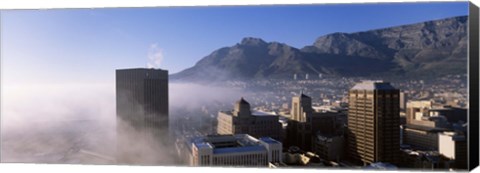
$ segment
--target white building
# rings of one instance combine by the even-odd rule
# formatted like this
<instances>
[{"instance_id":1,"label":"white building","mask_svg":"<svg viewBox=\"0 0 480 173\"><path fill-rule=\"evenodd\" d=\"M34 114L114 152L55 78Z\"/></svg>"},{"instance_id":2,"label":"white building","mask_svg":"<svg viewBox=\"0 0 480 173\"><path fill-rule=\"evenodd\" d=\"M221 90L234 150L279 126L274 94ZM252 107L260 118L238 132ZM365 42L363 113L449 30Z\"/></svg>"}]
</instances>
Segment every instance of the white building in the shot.
<instances>
[{"instance_id":1,"label":"white building","mask_svg":"<svg viewBox=\"0 0 480 173\"><path fill-rule=\"evenodd\" d=\"M214 135L194 138L191 143L190 160L190 166L250 166L267 167L271 163L277 163L282 161L282 143L271 138L267 137L257 139L247 134L239 134L235 135Z\"/></svg>"},{"instance_id":2,"label":"white building","mask_svg":"<svg viewBox=\"0 0 480 173\"><path fill-rule=\"evenodd\" d=\"M468 160L467 158L468 156L466 137L463 135L456 134L455 132L442 132L444 133L439 133L438 139L439 153L449 159L453 160L455 165L453 166L456 168L466 169Z\"/></svg>"}]
</instances>

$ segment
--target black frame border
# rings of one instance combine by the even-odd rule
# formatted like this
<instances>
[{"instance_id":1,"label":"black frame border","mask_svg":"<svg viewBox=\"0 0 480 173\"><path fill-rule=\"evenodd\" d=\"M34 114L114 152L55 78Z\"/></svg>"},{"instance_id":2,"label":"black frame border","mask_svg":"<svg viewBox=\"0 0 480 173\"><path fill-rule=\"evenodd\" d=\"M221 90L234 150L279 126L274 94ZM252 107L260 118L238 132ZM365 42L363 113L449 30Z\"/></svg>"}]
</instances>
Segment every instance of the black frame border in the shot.
<instances>
[{"instance_id":1,"label":"black frame border","mask_svg":"<svg viewBox=\"0 0 480 173\"><path fill-rule=\"evenodd\" d=\"M470 171L479 166L479 9L476 5L469 1L468 37L469 37L468 51L469 57L469 68L468 72L469 80L469 102L468 137L468 152L469 150L468 159L468 168Z\"/></svg>"}]
</instances>

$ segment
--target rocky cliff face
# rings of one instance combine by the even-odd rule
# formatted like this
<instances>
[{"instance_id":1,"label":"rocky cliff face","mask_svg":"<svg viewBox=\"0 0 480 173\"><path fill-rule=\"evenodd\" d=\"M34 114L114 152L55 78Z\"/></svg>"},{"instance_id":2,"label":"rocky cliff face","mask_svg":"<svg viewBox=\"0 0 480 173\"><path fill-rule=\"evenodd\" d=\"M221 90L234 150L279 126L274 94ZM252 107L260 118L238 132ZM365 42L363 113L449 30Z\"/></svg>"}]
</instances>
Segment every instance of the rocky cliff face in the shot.
<instances>
[{"instance_id":1,"label":"rocky cliff face","mask_svg":"<svg viewBox=\"0 0 480 173\"><path fill-rule=\"evenodd\" d=\"M457 17L389 28L353 33L334 33L319 37L312 45L298 49L282 43L274 42L266 42L259 38L246 37L235 45L218 49L200 60L192 67L171 76L172 80L215 80L236 79L240 80L274 78L292 78L293 74L303 75L308 73L315 77L319 74L343 76L390 76L403 77L416 76L433 77L446 74L465 74L467 69L467 16Z\"/></svg>"}]
</instances>

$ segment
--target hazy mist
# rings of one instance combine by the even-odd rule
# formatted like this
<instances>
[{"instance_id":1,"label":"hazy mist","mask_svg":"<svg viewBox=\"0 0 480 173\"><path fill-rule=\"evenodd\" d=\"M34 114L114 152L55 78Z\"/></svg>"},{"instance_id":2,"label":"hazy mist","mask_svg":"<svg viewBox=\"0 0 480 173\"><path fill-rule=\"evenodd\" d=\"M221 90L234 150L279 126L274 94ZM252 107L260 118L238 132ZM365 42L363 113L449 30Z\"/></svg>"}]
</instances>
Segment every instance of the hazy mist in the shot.
<instances>
[{"instance_id":1,"label":"hazy mist","mask_svg":"<svg viewBox=\"0 0 480 173\"><path fill-rule=\"evenodd\" d=\"M50 163L104 164L115 164L116 150L116 126L115 89L113 84L61 84L57 85L33 85L2 88L1 107L1 162ZM206 104L214 103L225 104L229 107L237 100L247 94L239 89L216 87L187 83L170 83L169 88L169 98L170 120L184 115L176 113L180 110L196 111ZM134 160L146 159L150 161L165 163L160 165L168 165L176 163L171 157L172 149L166 151L165 145L142 140L137 138L139 132L133 129L127 129L132 139L132 147L123 154ZM201 118L197 118L195 123L202 123ZM214 110L211 114L216 114Z\"/></svg>"}]
</instances>

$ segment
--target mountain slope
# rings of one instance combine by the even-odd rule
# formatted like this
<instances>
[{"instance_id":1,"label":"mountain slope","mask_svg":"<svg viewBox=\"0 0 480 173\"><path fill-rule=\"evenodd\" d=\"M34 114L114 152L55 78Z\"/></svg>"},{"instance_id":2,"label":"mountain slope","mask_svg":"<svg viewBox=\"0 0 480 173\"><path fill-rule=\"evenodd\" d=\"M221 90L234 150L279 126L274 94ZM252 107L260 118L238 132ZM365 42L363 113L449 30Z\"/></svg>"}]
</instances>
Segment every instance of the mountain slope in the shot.
<instances>
[{"instance_id":1,"label":"mountain slope","mask_svg":"<svg viewBox=\"0 0 480 173\"><path fill-rule=\"evenodd\" d=\"M302 53L299 49L294 48L285 44L274 42L268 43L258 38L246 37L239 43L231 47L225 47L217 50L197 62L194 66L176 74L171 75L172 79L195 80L199 79L204 80L248 79L257 78L276 77L281 78L294 73L317 73L315 69L308 67L306 60L306 54Z\"/></svg>"},{"instance_id":2,"label":"mountain slope","mask_svg":"<svg viewBox=\"0 0 480 173\"><path fill-rule=\"evenodd\" d=\"M209 81L216 80L239 79L239 80L273 78L292 78L294 74L301 75L310 74L315 77L319 74L342 76L400 76L404 77L415 76L432 77L445 74L465 74L467 66L467 15L445 19L355 33L334 33L319 37L312 45L299 49L277 42L266 42L259 38L247 37L235 45L218 49L200 60L192 67L170 76L172 80L205 80Z\"/></svg>"},{"instance_id":3,"label":"mountain slope","mask_svg":"<svg viewBox=\"0 0 480 173\"><path fill-rule=\"evenodd\" d=\"M337 33L324 36L317 39L313 45L302 48L304 52L322 53L349 56L358 56L389 61L397 65L396 69L387 72L400 71L407 75L411 75L429 73L466 73L467 43L467 16L450 18L414 24L369 31L348 34L342 33ZM450 65L454 64L453 68L444 71L446 65Z\"/></svg>"}]
</instances>

